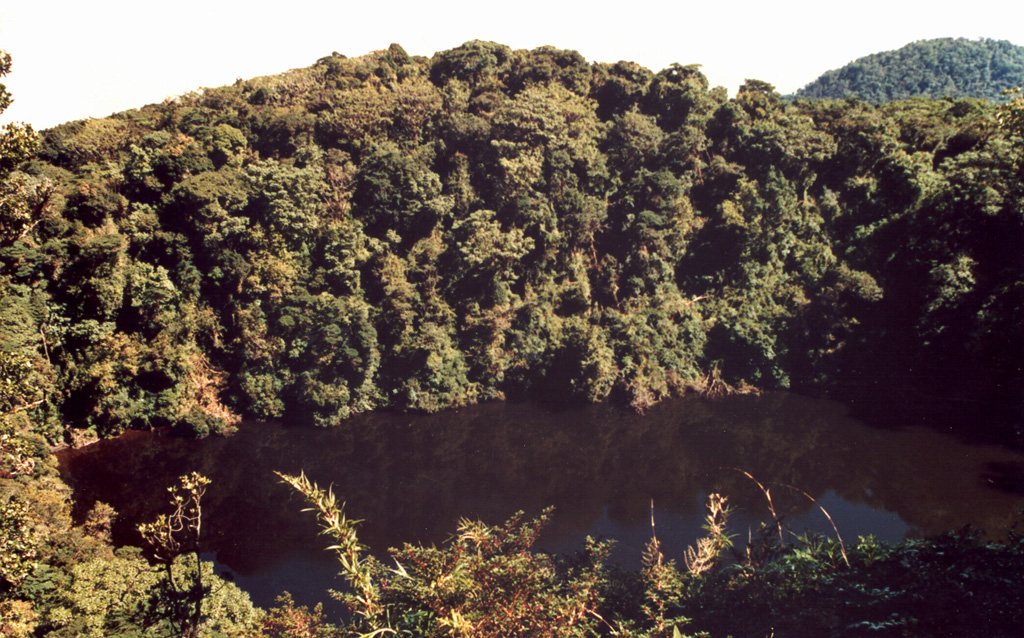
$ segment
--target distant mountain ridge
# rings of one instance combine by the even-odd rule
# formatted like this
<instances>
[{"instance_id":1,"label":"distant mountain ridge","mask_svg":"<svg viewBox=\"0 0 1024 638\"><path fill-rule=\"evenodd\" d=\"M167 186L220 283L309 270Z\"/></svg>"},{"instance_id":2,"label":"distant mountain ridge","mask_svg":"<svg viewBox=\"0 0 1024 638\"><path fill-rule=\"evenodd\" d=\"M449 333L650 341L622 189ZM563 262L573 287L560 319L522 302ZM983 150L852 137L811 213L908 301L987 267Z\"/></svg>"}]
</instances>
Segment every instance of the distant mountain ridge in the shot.
<instances>
[{"instance_id":1,"label":"distant mountain ridge","mask_svg":"<svg viewBox=\"0 0 1024 638\"><path fill-rule=\"evenodd\" d=\"M981 39L977 40L942 38L917 41L896 50L881 52L860 58L841 68L828 71L796 93L795 97L819 99L839 99L855 96L867 102L878 103L918 96L959 98L964 97L1003 101L1003 91L1024 84L1024 48L1004 40Z\"/></svg>"}]
</instances>

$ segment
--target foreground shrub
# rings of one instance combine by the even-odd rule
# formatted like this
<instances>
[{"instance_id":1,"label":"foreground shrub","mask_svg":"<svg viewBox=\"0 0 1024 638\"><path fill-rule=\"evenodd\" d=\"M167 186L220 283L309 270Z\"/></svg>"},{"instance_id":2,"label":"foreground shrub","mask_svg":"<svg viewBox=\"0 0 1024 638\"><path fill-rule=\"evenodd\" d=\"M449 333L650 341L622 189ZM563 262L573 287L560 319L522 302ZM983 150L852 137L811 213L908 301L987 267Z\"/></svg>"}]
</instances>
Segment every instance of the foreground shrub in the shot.
<instances>
[{"instance_id":1,"label":"foreground shrub","mask_svg":"<svg viewBox=\"0 0 1024 638\"><path fill-rule=\"evenodd\" d=\"M1024 539L1014 534L1007 543L986 542L970 529L930 540L912 539L897 545L882 544L868 536L849 548L838 540L811 534L787 540L778 520L749 535L746 544L736 544L726 530L729 512L724 496L711 495L705 529L709 534L685 553L685 568L666 558L656 537L648 544L639 572L624 572L604 565L610 543L588 540L583 552L572 558L556 558L530 550L551 511L525 523L519 514L498 527L463 520L455 537L441 548L407 545L391 552L394 568L367 554L355 535L358 522L347 518L333 494L300 475L281 477L305 496L333 544L350 589L337 595L354 612L350 625L340 628L341 635L490 636L625 636L635 638L698 636L762 637L767 636L956 636L1017 637L1024 622Z\"/></svg>"}]
</instances>

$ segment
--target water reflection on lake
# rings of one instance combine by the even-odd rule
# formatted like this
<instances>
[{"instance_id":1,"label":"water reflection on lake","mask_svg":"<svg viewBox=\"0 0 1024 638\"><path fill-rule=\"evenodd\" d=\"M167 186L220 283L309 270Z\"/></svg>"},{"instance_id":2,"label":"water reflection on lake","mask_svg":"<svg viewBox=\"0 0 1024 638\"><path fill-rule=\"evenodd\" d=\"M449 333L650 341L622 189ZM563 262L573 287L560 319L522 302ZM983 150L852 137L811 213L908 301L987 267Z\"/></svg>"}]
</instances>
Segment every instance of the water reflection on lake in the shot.
<instances>
[{"instance_id":1,"label":"water reflection on lake","mask_svg":"<svg viewBox=\"0 0 1024 638\"><path fill-rule=\"evenodd\" d=\"M833 532L829 523L802 490L828 509L845 541L869 534L890 541L953 530L967 524L1004 534L1024 505L1024 455L995 447L970 445L925 429L873 430L848 416L841 404L774 392L758 397L734 397L716 403L689 397L660 404L642 417L606 404L560 411L529 404L495 403L429 416L376 414L351 419L343 429L323 430L247 422L234 437L187 441L138 432L61 454L62 465L83 508L100 499L113 505L121 514L115 536L119 542L138 543L132 528L166 508L167 487L185 472L198 471L213 479L204 501L206 549L263 606L286 589L303 605L320 600L326 587L340 587L335 565L311 516L272 472L305 473L322 485L332 484L352 517L363 519L361 539L375 550L410 543L441 543L452 534L462 516L498 524L520 509L532 517L551 504L557 509L539 547L552 552L575 552L587 535L617 538L616 562L633 568L651 533L651 502L659 539L676 559L699 534L705 496L714 490L725 494L736 508L731 531L742 535L770 517L764 496L741 469L770 487L775 507L794 531Z\"/></svg>"}]
</instances>

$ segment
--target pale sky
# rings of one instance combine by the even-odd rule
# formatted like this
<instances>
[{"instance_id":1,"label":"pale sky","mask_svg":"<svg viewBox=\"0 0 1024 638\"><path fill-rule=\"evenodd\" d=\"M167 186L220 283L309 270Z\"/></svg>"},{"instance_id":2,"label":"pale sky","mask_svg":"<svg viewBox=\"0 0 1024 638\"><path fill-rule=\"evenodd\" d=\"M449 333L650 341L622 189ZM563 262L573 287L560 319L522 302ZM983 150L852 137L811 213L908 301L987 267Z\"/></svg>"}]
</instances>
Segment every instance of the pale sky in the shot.
<instances>
[{"instance_id":1,"label":"pale sky","mask_svg":"<svg viewBox=\"0 0 1024 638\"><path fill-rule=\"evenodd\" d=\"M310 65L333 50L354 57L398 42L411 54L429 56L473 39L493 40L516 49L547 45L576 50L591 61L633 60L656 72L672 63L700 64L712 85L726 87L731 95L747 77L772 82L781 93L791 93L827 71L869 54L897 48L917 40L941 37L990 38L1024 45L1024 3L1019 0L930 1L874 0L835 2L816 0L665 2L626 0L612 3L557 0L514 0L507 2L433 0L353 1L294 0L270 4L252 0L183 0L166 2L138 0L0 0L0 48L12 53L14 66L3 82L16 99L0 122L24 121L40 129L75 119L105 116L199 89Z\"/></svg>"}]
</instances>

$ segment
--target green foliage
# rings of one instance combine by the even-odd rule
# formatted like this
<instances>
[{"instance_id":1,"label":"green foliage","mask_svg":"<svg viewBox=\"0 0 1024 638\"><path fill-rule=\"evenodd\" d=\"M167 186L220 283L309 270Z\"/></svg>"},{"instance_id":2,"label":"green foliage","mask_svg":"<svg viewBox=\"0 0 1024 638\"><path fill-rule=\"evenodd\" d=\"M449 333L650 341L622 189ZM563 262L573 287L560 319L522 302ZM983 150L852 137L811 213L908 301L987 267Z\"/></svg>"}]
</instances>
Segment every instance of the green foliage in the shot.
<instances>
[{"instance_id":1,"label":"green foliage","mask_svg":"<svg viewBox=\"0 0 1024 638\"><path fill-rule=\"evenodd\" d=\"M330 638L339 635L339 629L325 620L321 604L316 605L313 610L303 607L296 607L290 595L285 593L276 600L277 606L269 610L261 622L259 628L260 634L269 638Z\"/></svg>"},{"instance_id":2,"label":"green foliage","mask_svg":"<svg viewBox=\"0 0 1024 638\"><path fill-rule=\"evenodd\" d=\"M34 559L38 556L38 540L29 513L29 507L18 499L11 498L4 501L0 507L0 559L0 578L5 586L18 586L35 567Z\"/></svg>"},{"instance_id":3,"label":"green foliage","mask_svg":"<svg viewBox=\"0 0 1024 638\"><path fill-rule=\"evenodd\" d=\"M137 552L124 551L115 556L82 561L75 564L54 592L55 599L46 611L43 622L51 628L51 635L64 635L103 636L109 628L116 627L141 611L147 603L158 580L158 575ZM39 587L43 583L37 582L34 587Z\"/></svg>"},{"instance_id":4,"label":"green foliage","mask_svg":"<svg viewBox=\"0 0 1024 638\"><path fill-rule=\"evenodd\" d=\"M11 123L0 126L0 248L5 246L24 235L36 223L46 207L50 194L49 182L35 180L14 171L19 165L33 157L39 146L38 137L30 125ZM12 58L6 51L0 50L0 79L9 74L12 64ZM0 113L6 110L13 100L5 85L0 84Z\"/></svg>"},{"instance_id":5,"label":"green foliage","mask_svg":"<svg viewBox=\"0 0 1024 638\"><path fill-rule=\"evenodd\" d=\"M441 85L453 80L459 80L472 86L501 81L511 62L512 52L507 46L492 42L474 40L448 51L438 53L431 66L430 77L432 82Z\"/></svg>"},{"instance_id":6,"label":"green foliage","mask_svg":"<svg viewBox=\"0 0 1024 638\"><path fill-rule=\"evenodd\" d=\"M44 399L40 398L41 390L28 358L23 355L0 350L0 476L7 478L34 475L39 454L37 437L29 432L31 423L26 414L44 403ZM35 553L36 536L29 523L28 511L20 496L0 493L0 526L6 530L0 543L0 578L16 584L25 574L25 568Z\"/></svg>"},{"instance_id":7,"label":"green foliage","mask_svg":"<svg viewBox=\"0 0 1024 638\"><path fill-rule=\"evenodd\" d=\"M7 51L0 51L0 77L4 77L10 72L12 64L12 57ZM0 112L6 110L10 105L13 100L5 85L0 85Z\"/></svg>"},{"instance_id":8,"label":"green foliage","mask_svg":"<svg viewBox=\"0 0 1024 638\"><path fill-rule=\"evenodd\" d=\"M969 97L1000 101L1004 91L1018 85L1024 69L1024 48L1005 41L942 38L915 42L897 50L878 53L858 59L839 69L829 71L796 93L796 97L839 99L852 95L867 102L879 103L919 96L935 97Z\"/></svg>"},{"instance_id":9,"label":"green foliage","mask_svg":"<svg viewBox=\"0 0 1024 638\"><path fill-rule=\"evenodd\" d=\"M241 415L339 426L351 415L381 408L430 411L529 392L589 401L617 400L642 410L675 393L709 388L834 387L872 363L892 356L891 370L949 369L966 379L979 370L1012 370L1024 354L1021 259L1019 99L999 106L971 98L884 103L783 100L768 82L749 79L733 99L710 86L697 65L673 65L656 73L632 63L590 64L576 52L549 47L517 51L496 43L473 41L425 60L394 46L353 59L331 54L308 68L204 91L104 119L69 123L43 133L35 159L30 131L19 132L0 177L0 210L7 220L0 241L0 348L26 356L44 402L18 416L22 425L54 439L85 429L105 436L131 428L169 427L187 437L229 430Z\"/></svg>"},{"instance_id":10,"label":"green foliage","mask_svg":"<svg viewBox=\"0 0 1024 638\"><path fill-rule=\"evenodd\" d=\"M1021 574L1021 548L1016 540L1009 545L985 544L968 532L929 540L911 540L895 546L882 545L868 537L851 549L849 567L841 560L837 541L813 536L800 537L779 555L778 559L758 568L726 568L705 578L699 593L681 606L695 616L693 627L714 635L758 635L774 631L775 635L916 635L1013 636L1021 617L1015 603L1019 593L1002 588Z\"/></svg>"},{"instance_id":11,"label":"green foliage","mask_svg":"<svg viewBox=\"0 0 1024 638\"><path fill-rule=\"evenodd\" d=\"M1000 108L999 122L1012 135L1018 138L1024 137L1024 97L1021 96L1021 87L1013 87L1005 92L1010 99Z\"/></svg>"},{"instance_id":12,"label":"green foliage","mask_svg":"<svg viewBox=\"0 0 1024 638\"><path fill-rule=\"evenodd\" d=\"M350 520L330 490L322 490L303 476L281 476L304 496L319 519L351 589L338 595L354 613L350 623L338 628L338 635L359 636L392 634L498 636L620 636L643 638L691 635L702 636L906 635L931 636L1014 636L1022 619L1019 580L1024 571L1024 545L1016 534L1006 543L985 543L969 530L929 540L913 539L897 545L882 544L869 537L848 548L840 540L809 534L785 542L780 520L763 527L741 544L729 533L727 498L710 494L705 536L685 553L686 570L664 556L662 544L652 535L638 572L622 572L602 566L609 545L588 540L582 552L572 557L555 558L530 549L551 511L525 523L520 514L496 528L480 522L462 521L454 537L440 548L408 545L390 551L391 567L369 555L357 538L358 521ZM325 631L317 614L295 609L288 600L274 613L276 630L308 628L309 634Z\"/></svg>"},{"instance_id":13,"label":"green foliage","mask_svg":"<svg viewBox=\"0 0 1024 638\"><path fill-rule=\"evenodd\" d=\"M242 635L258 620L258 614L244 592L214 575L212 563L201 563L199 556L202 522L201 500L210 482L206 477L194 472L180 478L179 484L169 487L173 511L168 515L161 514L156 521L139 525L139 532L152 549L158 562L163 565L162 575L155 576L143 608L132 610L170 634L187 638L198 638L216 634ZM96 585L86 584L88 592L97 592Z\"/></svg>"},{"instance_id":14,"label":"green foliage","mask_svg":"<svg viewBox=\"0 0 1024 638\"><path fill-rule=\"evenodd\" d=\"M607 544L589 542L582 555L567 563L528 550L548 517L548 512L536 520L523 524L516 517L495 529L477 522L463 521L451 545L438 549L406 546L392 554L398 568L388 579L389 595L385 604L391 607L398 631L410 629L425 635L461 634L479 636L568 636L587 635L595 631L596 619L591 615L602 575L601 564L607 552Z\"/></svg>"},{"instance_id":15,"label":"green foliage","mask_svg":"<svg viewBox=\"0 0 1024 638\"><path fill-rule=\"evenodd\" d=\"M164 527L149 526L150 537L157 539L164 564L153 566L137 548L125 547L115 551L110 543L111 520L118 515L110 507L98 502L79 527L71 524L71 489L59 481L52 459L40 459L32 478L0 479L0 492L5 500L0 521L5 530L0 542L0 565L4 568L0 625L6 627L28 626L35 636L62 638L76 636L159 636L169 638L188 636L247 636L260 623L262 612L253 607L245 591L213 574L213 563L200 563L195 554L175 556L169 550L180 551L190 540L178 523L178 512L163 519ZM203 487L195 476L187 477L186 486L171 489L182 514L189 517L195 491ZM190 532L198 532L198 518L187 521ZM196 605L196 593L202 596L202 607Z\"/></svg>"},{"instance_id":16,"label":"green foliage","mask_svg":"<svg viewBox=\"0 0 1024 638\"><path fill-rule=\"evenodd\" d=\"M369 235L394 243L409 242L427 234L447 211L449 204L441 195L441 183L439 177L418 157L403 152L392 143L373 147L359 169L352 198L354 216L363 219Z\"/></svg>"},{"instance_id":17,"label":"green foliage","mask_svg":"<svg viewBox=\"0 0 1024 638\"><path fill-rule=\"evenodd\" d=\"M173 581L163 572L152 567L135 548L125 548L113 556L83 560L73 565L65 575L41 574L33 584L37 591L45 591L47 584L53 588L46 598L37 599L45 610L41 620L47 635L54 638L117 636L157 636L176 637L186 635L177 621L187 610L192 600L181 595L183 583L195 579L196 564L184 556L176 561ZM246 636L260 616L243 591L214 575L212 563L201 563L203 581L208 583L204 616L194 636Z\"/></svg>"},{"instance_id":18,"label":"green foliage","mask_svg":"<svg viewBox=\"0 0 1024 638\"><path fill-rule=\"evenodd\" d=\"M589 541L583 553L573 559L562 560L529 551L551 511L530 522L521 522L522 513L497 528L463 520L455 538L443 548L408 546L392 551L393 569L366 554L355 533L358 522L348 519L330 490L322 490L306 478L282 475L282 479L303 494L320 520L324 533L332 538L342 572L354 591L340 596L357 616L345 634L360 635L397 633L424 636L592 636L597 626L596 604L604 578L602 565L610 544Z\"/></svg>"},{"instance_id":19,"label":"green foliage","mask_svg":"<svg viewBox=\"0 0 1024 638\"><path fill-rule=\"evenodd\" d=\"M193 474L180 477L179 484L168 488L171 495L171 503L173 510L170 515L160 515L154 523L140 524L138 529L145 541L152 546L159 561L170 564L181 553L198 551L202 519L201 500L210 482L207 478L193 471Z\"/></svg>"},{"instance_id":20,"label":"green foliage","mask_svg":"<svg viewBox=\"0 0 1024 638\"><path fill-rule=\"evenodd\" d=\"M590 65L580 53L570 50L562 50L547 45L530 51L519 51L515 52L508 82L510 90L514 93L535 84L547 85L553 83L559 84L571 92L586 96L590 92L591 74Z\"/></svg>"}]
</instances>

